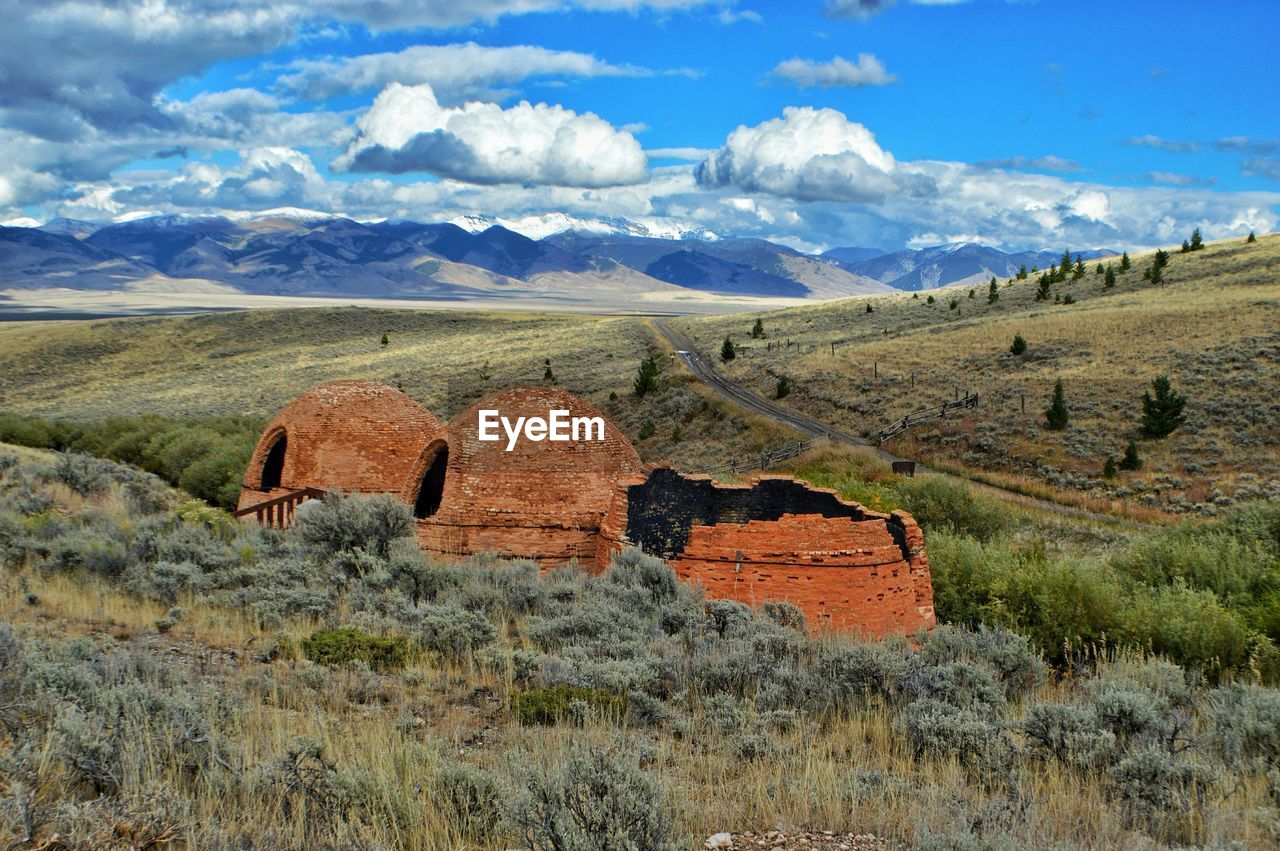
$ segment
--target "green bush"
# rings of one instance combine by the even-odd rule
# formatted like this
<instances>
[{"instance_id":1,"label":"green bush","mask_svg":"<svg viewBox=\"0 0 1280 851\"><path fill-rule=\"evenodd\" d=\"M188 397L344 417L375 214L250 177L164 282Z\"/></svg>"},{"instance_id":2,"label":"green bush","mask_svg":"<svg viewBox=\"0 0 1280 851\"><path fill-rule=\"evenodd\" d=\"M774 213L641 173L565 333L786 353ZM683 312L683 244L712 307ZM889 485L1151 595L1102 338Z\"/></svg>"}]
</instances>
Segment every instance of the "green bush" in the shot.
<instances>
[{"instance_id":1,"label":"green bush","mask_svg":"<svg viewBox=\"0 0 1280 851\"><path fill-rule=\"evenodd\" d=\"M552 725L564 720L583 721L581 703L590 712L600 717L616 720L625 713L624 700L619 696L598 690L564 685L558 685L553 687L532 689L512 694L510 701L511 712L522 725Z\"/></svg>"},{"instance_id":2,"label":"green bush","mask_svg":"<svg viewBox=\"0 0 1280 851\"><path fill-rule=\"evenodd\" d=\"M965 486L933 476L904 480L896 486L902 505L927 531L940 527L946 527L984 542L995 538L1011 526L1013 518L1008 510L988 500L974 496Z\"/></svg>"},{"instance_id":3,"label":"green bush","mask_svg":"<svg viewBox=\"0 0 1280 851\"><path fill-rule=\"evenodd\" d=\"M348 666L358 661L377 671L394 671L403 668L409 657L410 644L405 637L397 635L380 637L368 634L353 628L346 627L314 632L302 641L301 647L305 656L313 662L335 667Z\"/></svg>"},{"instance_id":4,"label":"green bush","mask_svg":"<svg viewBox=\"0 0 1280 851\"><path fill-rule=\"evenodd\" d=\"M620 743L608 749L574 745L563 762L543 771L527 766L520 773L524 789L511 800L506 813L507 823L530 851L670 851L685 847L671 836L674 819L657 778L640 768L640 754Z\"/></svg>"}]
</instances>

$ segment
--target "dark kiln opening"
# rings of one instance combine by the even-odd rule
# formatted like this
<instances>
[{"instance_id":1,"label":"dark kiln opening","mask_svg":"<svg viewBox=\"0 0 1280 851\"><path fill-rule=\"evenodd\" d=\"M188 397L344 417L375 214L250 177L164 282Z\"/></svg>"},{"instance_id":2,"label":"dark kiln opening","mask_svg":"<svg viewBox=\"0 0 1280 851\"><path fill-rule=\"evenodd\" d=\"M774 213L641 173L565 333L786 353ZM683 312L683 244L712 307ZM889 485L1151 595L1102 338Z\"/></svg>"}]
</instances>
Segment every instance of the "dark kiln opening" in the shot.
<instances>
[{"instance_id":1,"label":"dark kiln opening","mask_svg":"<svg viewBox=\"0 0 1280 851\"><path fill-rule=\"evenodd\" d=\"M428 465L419 488L414 507L414 516L419 519L431 517L439 510L443 493L449 453L447 446L441 446Z\"/></svg>"},{"instance_id":2,"label":"dark kiln opening","mask_svg":"<svg viewBox=\"0 0 1280 851\"><path fill-rule=\"evenodd\" d=\"M282 433L272 445L266 456L263 467L260 486L262 490L269 490L281 487L282 475L287 446L287 435Z\"/></svg>"}]
</instances>

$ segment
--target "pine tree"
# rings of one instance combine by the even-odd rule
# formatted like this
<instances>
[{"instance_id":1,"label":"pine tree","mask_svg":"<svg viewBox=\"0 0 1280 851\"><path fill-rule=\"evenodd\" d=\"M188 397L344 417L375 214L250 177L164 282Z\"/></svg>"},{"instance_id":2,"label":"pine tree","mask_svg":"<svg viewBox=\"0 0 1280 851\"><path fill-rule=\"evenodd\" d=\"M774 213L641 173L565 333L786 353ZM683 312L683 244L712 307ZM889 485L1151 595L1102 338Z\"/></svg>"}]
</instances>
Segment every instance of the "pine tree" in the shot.
<instances>
[{"instance_id":1,"label":"pine tree","mask_svg":"<svg viewBox=\"0 0 1280 851\"><path fill-rule=\"evenodd\" d=\"M1127 252L1123 252L1120 264L1120 272L1127 272L1131 267L1131 261Z\"/></svg>"},{"instance_id":2,"label":"pine tree","mask_svg":"<svg viewBox=\"0 0 1280 851\"><path fill-rule=\"evenodd\" d=\"M950 300L950 305L949 310L956 310L959 305L959 300L954 298Z\"/></svg>"},{"instance_id":3,"label":"pine tree","mask_svg":"<svg viewBox=\"0 0 1280 851\"><path fill-rule=\"evenodd\" d=\"M776 399L781 399L790 394L791 388L788 380L786 376L781 376L777 382L775 396Z\"/></svg>"},{"instance_id":4,"label":"pine tree","mask_svg":"<svg viewBox=\"0 0 1280 851\"><path fill-rule=\"evenodd\" d=\"M933 295L929 295L926 300L926 303L930 305L934 304L936 300Z\"/></svg>"},{"instance_id":5,"label":"pine tree","mask_svg":"<svg viewBox=\"0 0 1280 851\"><path fill-rule=\"evenodd\" d=\"M1256 243L1256 235L1252 230L1246 239L1246 243Z\"/></svg>"},{"instance_id":6,"label":"pine tree","mask_svg":"<svg viewBox=\"0 0 1280 851\"><path fill-rule=\"evenodd\" d=\"M975 298L976 290L972 288L968 291L968 297L969 299L973 299Z\"/></svg>"},{"instance_id":7,"label":"pine tree","mask_svg":"<svg viewBox=\"0 0 1280 851\"><path fill-rule=\"evenodd\" d=\"M1035 297L1035 301L1047 301L1052 293L1050 279L1048 275L1042 275L1038 282L1038 286Z\"/></svg>"},{"instance_id":8,"label":"pine tree","mask_svg":"<svg viewBox=\"0 0 1280 851\"><path fill-rule=\"evenodd\" d=\"M1027 348L1027 343L1021 334L1016 334L1012 344L1009 350L1014 356L1019 356L1026 352Z\"/></svg>"},{"instance_id":9,"label":"pine tree","mask_svg":"<svg viewBox=\"0 0 1280 851\"><path fill-rule=\"evenodd\" d=\"M1173 390L1168 378L1162 375L1157 377L1153 382L1154 396L1145 391L1142 402L1143 414L1141 421L1141 433L1146 437L1161 438L1169 435L1186 421L1183 412L1187 400Z\"/></svg>"},{"instance_id":10,"label":"pine tree","mask_svg":"<svg viewBox=\"0 0 1280 851\"><path fill-rule=\"evenodd\" d=\"M1095 274L1098 276L1103 276L1105 271L1104 265L1100 262L1096 265Z\"/></svg>"},{"instance_id":11,"label":"pine tree","mask_svg":"<svg viewBox=\"0 0 1280 851\"><path fill-rule=\"evenodd\" d=\"M1028 275L1027 267L1025 263L1021 265L1019 270L1017 274L1017 279L1022 280L1027 279Z\"/></svg>"},{"instance_id":12,"label":"pine tree","mask_svg":"<svg viewBox=\"0 0 1280 851\"><path fill-rule=\"evenodd\" d=\"M755 339L760 339L765 337L765 333L763 323L761 318L757 318L751 332L750 336Z\"/></svg>"},{"instance_id":13,"label":"pine tree","mask_svg":"<svg viewBox=\"0 0 1280 851\"><path fill-rule=\"evenodd\" d=\"M865 312L868 314L875 312L874 311L872 306L869 302L866 306L866 308Z\"/></svg>"},{"instance_id":14,"label":"pine tree","mask_svg":"<svg viewBox=\"0 0 1280 851\"><path fill-rule=\"evenodd\" d=\"M389 346L389 342L390 342L388 333L384 332L381 338L380 343L381 348L385 349Z\"/></svg>"},{"instance_id":15,"label":"pine tree","mask_svg":"<svg viewBox=\"0 0 1280 851\"><path fill-rule=\"evenodd\" d=\"M1120 469L1131 471L1137 470L1141 468L1143 463L1139 455L1136 441L1130 440L1126 448L1123 456L1119 464Z\"/></svg>"},{"instance_id":16,"label":"pine tree","mask_svg":"<svg viewBox=\"0 0 1280 851\"><path fill-rule=\"evenodd\" d=\"M633 396L640 398L657 389L657 378L659 371L656 356L650 355L640 364L633 386Z\"/></svg>"},{"instance_id":17,"label":"pine tree","mask_svg":"<svg viewBox=\"0 0 1280 851\"><path fill-rule=\"evenodd\" d=\"M722 361L727 362L736 358L736 348L730 337L726 336L722 346L720 356Z\"/></svg>"},{"instance_id":18,"label":"pine tree","mask_svg":"<svg viewBox=\"0 0 1280 851\"><path fill-rule=\"evenodd\" d=\"M1109 455L1104 464L1102 472L1103 477L1107 479L1114 478L1117 474L1118 471L1116 462L1114 458Z\"/></svg>"},{"instance_id":19,"label":"pine tree","mask_svg":"<svg viewBox=\"0 0 1280 851\"><path fill-rule=\"evenodd\" d=\"M548 361L545 367L543 379L548 383L552 384L556 383L557 379Z\"/></svg>"},{"instance_id":20,"label":"pine tree","mask_svg":"<svg viewBox=\"0 0 1280 851\"><path fill-rule=\"evenodd\" d=\"M1109 264L1106 268L1104 278L1104 288L1108 289L1114 287L1116 283L1116 276L1113 268Z\"/></svg>"},{"instance_id":21,"label":"pine tree","mask_svg":"<svg viewBox=\"0 0 1280 851\"><path fill-rule=\"evenodd\" d=\"M1073 267L1074 263L1069 250L1065 250L1058 265L1062 275L1065 276L1069 270Z\"/></svg>"},{"instance_id":22,"label":"pine tree","mask_svg":"<svg viewBox=\"0 0 1280 851\"><path fill-rule=\"evenodd\" d=\"M989 304L995 303L999 298L998 285L994 278L989 285L988 295L987 300Z\"/></svg>"},{"instance_id":23,"label":"pine tree","mask_svg":"<svg viewBox=\"0 0 1280 851\"><path fill-rule=\"evenodd\" d=\"M1189 251L1195 251L1202 250L1204 246L1202 233L1199 227L1198 227L1193 230L1189 245Z\"/></svg>"},{"instance_id":24,"label":"pine tree","mask_svg":"<svg viewBox=\"0 0 1280 851\"><path fill-rule=\"evenodd\" d=\"M1069 412L1066 404L1062 379L1057 379L1051 403L1045 412L1045 416L1048 429L1055 431L1060 431L1065 429L1069 420Z\"/></svg>"},{"instance_id":25,"label":"pine tree","mask_svg":"<svg viewBox=\"0 0 1280 851\"><path fill-rule=\"evenodd\" d=\"M1188 253L1192 250L1188 241L1184 240L1181 246L1180 253Z\"/></svg>"}]
</instances>

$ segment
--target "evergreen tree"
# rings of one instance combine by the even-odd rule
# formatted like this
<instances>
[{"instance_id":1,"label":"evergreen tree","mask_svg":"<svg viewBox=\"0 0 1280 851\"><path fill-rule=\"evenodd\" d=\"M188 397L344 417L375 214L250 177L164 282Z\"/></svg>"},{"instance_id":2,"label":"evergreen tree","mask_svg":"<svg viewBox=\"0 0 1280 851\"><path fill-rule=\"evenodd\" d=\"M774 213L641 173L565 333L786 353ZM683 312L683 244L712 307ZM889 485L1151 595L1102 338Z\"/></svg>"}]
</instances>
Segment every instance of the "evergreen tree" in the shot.
<instances>
[{"instance_id":1,"label":"evergreen tree","mask_svg":"<svg viewBox=\"0 0 1280 851\"><path fill-rule=\"evenodd\" d=\"M1188 253L1192 250L1188 241L1184 240L1181 246L1180 253Z\"/></svg>"},{"instance_id":2,"label":"evergreen tree","mask_svg":"<svg viewBox=\"0 0 1280 851\"><path fill-rule=\"evenodd\" d=\"M736 358L736 348L731 338L727 335L723 343L720 355L722 361L727 362Z\"/></svg>"},{"instance_id":3,"label":"evergreen tree","mask_svg":"<svg viewBox=\"0 0 1280 851\"><path fill-rule=\"evenodd\" d=\"M1195 251L1202 250L1204 247L1203 238L1201 230L1198 227L1193 230L1189 245L1189 251Z\"/></svg>"},{"instance_id":4,"label":"evergreen tree","mask_svg":"<svg viewBox=\"0 0 1280 851\"><path fill-rule=\"evenodd\" d=\"M657 378L659 371L658 363L655 356L651 355L642 361L633 384L633 395L638 398L642 398L647 394L657 389Z\"/></svg>"},{"instance_id":5,"label":"evergreen tree","mask_svg":"<svg viewBox=\"0 0 1280 851\"><path fill-rule=\"evenodd\" d=\"M553 384L557 381L556 377L549 363L547 363L545 367L543 379L548 383Z\"/></svg>"},{"instance_id":6,"label":"evergreen tree","mask_svg":"<svg viewBox=\"0 0 1280 851\"><path fill-rule=\"evenodd\" d=\"M971 288L968 293L968 298L970 299L974 299L975 297L976 290L972 288Z\"/></svg>"},{"instance_id":7,"label":"evergreen tree","mask_svg":"<svg viewBox=\"0 0 1280 851\"><path fill-rule=\"evenodd\" d=\"M763 323L761 318L757 318L751 332L750 336L755 339L760 339L765 337L765 333Z\"/></svg>"},{"instance_id":8,"label":"evergreen tree","mask_svg":"<svg viewBox=\"0 0 1280 851\"><path fill-rule=\"evenodd\" d=\"M926 300L927 304L931 305L935 303L935 298L933 295L929 295Z\"/></svg>"},{"instance_id":9,"label":"evergreen tree","mask_svg":"<svg viewBox=\"0 0 1280 851\"><path fill-rule=\"evenodd\" d=\"M1048 275L1042 275L1038 282L1038 286L1035 297L1035 301L1047 301L1052 293L1050 279Z\"/></svg>"},{"instance_id":10,"label":"evergreen tree","mask_svg":"<svg viewBox=\"0 0 1280 851\"><path fill-rule=\"evenodd\" d=\"M1058 266L1064 276L1074 265L1071 255L1069 250L1064 250L1064 252Z\"/></svg>"},{"instance_id":11,"label":"evergreen tree","mask_svg":"<svg viewBox=\"0 0 1280 851\"><path fill-rule=\"evenodd\" d=\"M679 444L683 438L682 430L680 425L676 424L673 429L671 435L671 442L674 444Z\"/></svg>"},{"instance_id":12,"label":"evergreen tree","mask_svg":"<svg viewBox=\"0 0 1280 851\"><path fill-rule=\"evenodd\" d=\"M1114 287L1116 283L1116 276L1113 268L1109 264L1106 268L1104 276L1104 288L1108 289Z\"/></svg>"},{"instance_id":13,"label":"evergreen tree","mask_svg":"<svg viewBox=\"0 0 1280 851\"><path fill-rule=\"evenodd\" d=\"M1141 433L1146 437L1161 438L1170 434L1185 422L1183 412L1187 400L1173 390L1167 377L1162 375L1153 380L1154 397L1150 392L1144 392L1142 404L1143 414L1141 421Z\"/></svg>"},{"instance_id":14,"label":"evergreen tree","mask_svg":"<svg viewBox=\"0 0 1280 851\"><path fill-rule=\"evenodd\" d=\"M1055 431L1060 431L1065 429L1069 420L1069 412L1065 401L1064 390L1062 379L1057 379L1051 403L1045 412L1045 416L1048 429Z\"/></svg>"},{"instance_id":15,"label":"evergreen tree","mask_svg":"<svg viewBox=\"0 0 1280 851\"><path fill-rule=\"evenodd\" d=\"M1019 356L1026 352L1027 348L1027 343L1021 334L1015 334L1015 337L1009 350L1014 356Z\"/></svg>"},{"instance_id":16,"label":"evergreen tree","mask_svg":"<svg viewBox=\"0 0 1280 851\"><path fill-rule=\"evenodd\" d=\"M959 305L958 299L953 298L950 302L949 310L956 310Z\"/></svg>"},{"instance_id":17,"label":"evergreen tree","mask_svg":"<svg viewBox=\"0 0 1280 851\"><path fill-rule=\"evenodd\" d=\"M1102 472L1103 477L1107 479L1114 478L1117 474L1117 465L1115 459L1109 455L1104 464Z\"/></svg>"},{"instance_id":18,"label":"evergreen tree","mask_svg":"<svg viewBox=\"0 0 1280 851\"><path fill-rule=\"evenodd\" d=\"M1246 239L1246 243L1256 243L1256 235L1252 230Z\"/></svg>"},{"instance_id":19,"label":"evergreen tree","mask_svg":"<svg viewBox=\"0 0 1280 851\"><path fill-rule=\"evenodd\" d=\"M998 285L994 278L993 278L989 285L987 300L989 304L995 303L999 298Z\"/></svg>"},{"instance_id":20,"label":"evergreen tree","mask_svg":"<svg viewBox=\"0 0 1280 851\"><path fill-rule=\"evenodd\" d=\"M791 387L786 376L781 376L777 382L775 396L776 399L781 399L790 394L791 391Z\"/></svg>"},{"instance_id":21,"label":"evergreen tree","mask_svg":"<svg viewBox=\"0 0 1280 851\"><path fill-rule=\"evenodd\" d=\"M872 306L869 302L866 306L866 308L865 312L868 314L875 312L874 311Z\"/></svg>"},{"instance_id":22,"label":"evergreen tree","mask_svg":"<svg viewBox=\"0 0 1280 851\"><path fill-rule=\"evenodd\" d=\"M1127 252L1123 252L1120 264L1120 272L1127 272L1131 267L1131 261Z\"/></svg>"},{"instance_id":23,"label":"evergreen tree","mask_svg":"<svg viewBox=\"0 0 1280 851\"><path fill-rule=\"evenodd\" d=\"M1136 441L1130 440L1126 448L1123 456L1119 464L1120 469L1131 471L1137 470L1141 468L1143 463L1139 455Z\"/></svg>"},{"instance_id":24,"label":"evergreen tree","mask_svg":"<svg viewBox=\"0 0 1280 851\"><path fill-rule=\"evenodd\" d=\"M1096 267L1095 272L1096 276L1100 276L1104 275L1105 271L1103 263L1099 262Z\"/></svg>"},{"instance_id":25,"label":"evergreen tree","mask_svg":"<svg viewBox=\"0 0 1280 851\"><path fill-rule=\"evenodd\" d=\"M1028 275L1027 267L1025 263L1021 265L1019 270L1017 274L1017 279L1022 280L1027 279Z\"/></svg>"},{"instance_id":26,"label":"evergreen tree","mask_svg":"<svg viewBox=\"0 0 1280 851\"><path fill-rule=\"evenodd\" d=\"M381 338L380 343L381 348L386 349L389 345L389 334L385 332L384 333Z\"/></svg>"}]
</instances>

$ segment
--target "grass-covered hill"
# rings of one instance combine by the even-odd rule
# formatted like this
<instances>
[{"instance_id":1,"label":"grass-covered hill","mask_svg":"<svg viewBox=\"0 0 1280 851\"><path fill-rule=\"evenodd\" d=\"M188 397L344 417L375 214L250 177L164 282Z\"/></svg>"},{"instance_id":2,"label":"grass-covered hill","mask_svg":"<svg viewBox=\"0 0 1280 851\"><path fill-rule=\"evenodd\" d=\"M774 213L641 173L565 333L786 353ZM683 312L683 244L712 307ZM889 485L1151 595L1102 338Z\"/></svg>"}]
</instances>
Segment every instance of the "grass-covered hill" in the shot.
<instances>
[{"instance_id":1,"label":"grass-covered hill","mask_svg":"<svg viewBox=\"0 0 1280 851\"><path fill-rule=\"evenodd\" d=\"M729 335L739 347L736 359L720 365L725 373L771 399L785 376L791 392L779 402L854 432L872 433L914 410L932 407L968 390L981 395L980 408L915 428L886 444L895 453L1024 490L1075 495L1073 500L1107 510L1122 502L1154 512L1212 515L1233 504L1276 493L1280 483L1280 304L1280 235L1215 243L1186 254L1172 248L1159 285L1145 279L1154 255L1133 255L1129 271L1120 271L1120 258L1086 262L1083 274L1048 284L1039 299L1041 271L997 282L994 300L988 286L839 301L767 313L672 321L713 358ZM1142 397L1162 374L1186 401L1184 424L1163 440L1141 435ZM1062 380L1069 421L1063 431L1050 430L1045 415L1057 381ZM1140 469L1127 470L1120 464L1130 441L1135 440ZM766 338L750 337L756 319L761 319ZM1009 351L1019 335L1027 346L1020 355ZM1115 476L1104 477L1108 457L1118 464Z\"/></svg>"},{"instance_id":2,"label":"grass-covered hill","mask_svg":"<svg viewBox=\"0 0 1280 851\"><path fill-rule=\"evenodd\" d=\"M26 848L154 848L695 849L717 832L803 828L875 835L887 849L1276 847L1280 833L1280 691L1258 682L1266 662L1245 597L1265 598L1280 559L1280 506L1260 504L1198 527L1126 535L992 504L938 480L900 480L861 457L828 450L799 460L800 467L873 504L908 506L929 535L941 616L961 623L909 641L808 634L797 609L706 600L658 561L628 551L596 579L569 567L540 578L534 565L477 559L461 564L431 563L411 541L406 508L391 500L328 499L286 533L242 525L143 472L96 459L0 447L0 844ZM1089 617L1107 617L1107 635L1084 644L1066 634ZM1178 551L1199 553L1196 569L1179 576ZM1137 648L1161 649L1184 666Z\"/></svg>"}]
</instances>

